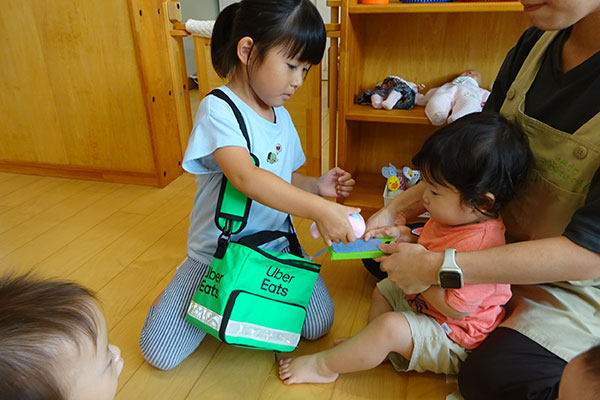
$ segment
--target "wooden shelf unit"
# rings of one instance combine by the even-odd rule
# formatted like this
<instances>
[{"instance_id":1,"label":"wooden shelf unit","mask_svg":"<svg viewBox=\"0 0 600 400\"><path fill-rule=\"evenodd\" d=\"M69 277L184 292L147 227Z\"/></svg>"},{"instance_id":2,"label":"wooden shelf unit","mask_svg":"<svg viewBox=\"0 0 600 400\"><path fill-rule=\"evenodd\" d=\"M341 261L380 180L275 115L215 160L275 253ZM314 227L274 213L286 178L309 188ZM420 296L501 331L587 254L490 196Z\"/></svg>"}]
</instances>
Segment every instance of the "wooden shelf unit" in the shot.
<instances>
[{"instance_id":1,"label":"wooden shelf unit","mask_svg":"<svg viewBox=\"0 0 600 400\"><path fill-rule=\"evenodd\" d=\"M349 14L379 14L402 13L439 13L462 12L494 12L517 11L522 11L523 8L519 1L479 2L459 2L437 3L392 3L385 5L381 5L359 4L355 1L349 1Z\"/></svg>"},{"instance_id":2,"label":"wooden shelf unit","mask_svg":"<svg viewBox=\"0 0 600 400\"><path fill-rule=\"evenodd\" d=\"M367 214L382 207L385 179L379 171L390 162L397 167L411 164L412 157L436 128L429 123L421 106L410 110L376 110L369 106L355 104L354 100L366 89L371 89L388 75L398 75L409 81L425 84L427 89L437 87L451 80L465 69L477 69L483 75L483 87L490 87L506 54L529 25L519 2L405 3L393 2L387 5L364 5L355 0L341 0L327 5L340 8L339 65L337 77L337 123L334 128L337 134L336 160L338 165L352 173L356 178L357 184L351 195L344 203L362 208Z\"/></svg>"}]
</instances>

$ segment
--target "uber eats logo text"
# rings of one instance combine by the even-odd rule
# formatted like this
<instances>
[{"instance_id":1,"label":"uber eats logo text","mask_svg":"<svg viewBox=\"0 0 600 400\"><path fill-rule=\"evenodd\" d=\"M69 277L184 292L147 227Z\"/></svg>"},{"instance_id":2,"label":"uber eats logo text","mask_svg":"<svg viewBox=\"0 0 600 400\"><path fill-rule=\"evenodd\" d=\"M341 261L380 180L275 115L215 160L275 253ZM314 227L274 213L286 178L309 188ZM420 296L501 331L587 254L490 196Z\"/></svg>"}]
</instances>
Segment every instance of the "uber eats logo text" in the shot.
<instances>
[{"instance_id":1,"label":"uber eats logo text","mask_svg":"<svg viewBox=\"0 0 600 400\"><path fill-rule=\"evenodd\" d=\"M200 291L216 298L220 297L219 296L219 291L215 284L220 282L220 281L225 275L214 271L211 265L206 273L204 278L200 285Z\"/></svg>"},{"instance_id":2,"label":"uber eats logo text","mask_svg":"<svg viewBox=\"0 0 600 400\"><path fill-rule=\"evenodd\" d=\"M283 273L278 267L270 266L266 273L267 277L263 279L260 289L267 291L274 294L280 295L283 297L287 296L288 292L288 288L281 284L284 283L290 284L294 277L295 276L285 273Z\"/></svg>"},{"instance_id":3,"label":"uber eats logo text","mask_svg":"<svg viewBox=\"0 0 600 400\"><path fill-rule=\"evenodd\" d=\"M275 266L270 266L266 272L266 276L260 283L260 289L283 297L287 296L289 285L296 276L282 272L280 268ZM219 284L225 275L214 270L210 265L199 288L200 291L215 298L219 298Z\"/></svg>"}]
</instances>

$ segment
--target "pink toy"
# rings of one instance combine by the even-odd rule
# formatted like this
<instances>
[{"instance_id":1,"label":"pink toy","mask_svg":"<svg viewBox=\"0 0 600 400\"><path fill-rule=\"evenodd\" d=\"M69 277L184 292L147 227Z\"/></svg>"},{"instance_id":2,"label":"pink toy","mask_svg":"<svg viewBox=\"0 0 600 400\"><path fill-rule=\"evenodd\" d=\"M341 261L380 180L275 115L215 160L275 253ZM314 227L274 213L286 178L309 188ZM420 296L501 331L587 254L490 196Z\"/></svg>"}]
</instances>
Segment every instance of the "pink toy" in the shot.
<instances>
[{"instance_id":1,"label":"pink toy","mask_svg":"<svg viewBox=\"0 0 600 400\"><path fill-rule=\"evenodd\" d=\"M349 221L354 231L355 237L358 239L365 233L366 227L363 217L358 213L348 215ZM320 237L320 234L318 230L317 226L315 222L313 222L310 227L310 233L312 237L316 239Z\"/></svg>"},{"instance_id":2,"label":"pink toy","mask_svg":"<svg viewBox=\"0 0 600 400\"><path fill-rule=\"evenodd\" d=\"M475 112L480 112L490 93L489 91L480 87L482 80L480 73L475 70L467 70L462 73L451 82L446 83L440 87L431 89L424 95L418 93L415 100L415 105L425 105L425 113L432 124L437 126L446 123L451 123L455 120L465 115Z\"/></svg>"}]
</instances>

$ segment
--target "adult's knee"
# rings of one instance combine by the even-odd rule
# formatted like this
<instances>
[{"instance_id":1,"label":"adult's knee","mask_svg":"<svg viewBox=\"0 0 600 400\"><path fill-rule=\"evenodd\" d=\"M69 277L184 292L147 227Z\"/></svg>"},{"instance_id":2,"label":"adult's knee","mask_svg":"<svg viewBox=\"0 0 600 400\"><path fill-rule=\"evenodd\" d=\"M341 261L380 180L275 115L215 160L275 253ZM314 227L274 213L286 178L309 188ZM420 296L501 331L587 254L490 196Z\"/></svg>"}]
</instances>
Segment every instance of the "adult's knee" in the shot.
<instances>
[{"instance_id":1,"label":"adult's knee","mask_svg":"<svg viewBox=\"0 0 600 400\"><path fill-rule=\"evenodd\" d=\"M502 379L496 372L493 360L483 357L479 353L475 352L470 354L460 368L458 379L459 389L464 399L471 400L486 399L484 400L496 399L493 395L499 385L498 379Z\"/></svg>"},{"instance_id":2,"label":"adult's knee","mask_svg":"<svg viewBox=\"0 0 600 400\"><path fill-rule=\"evenodd\" d=\"M484 399L488 400L521 399L535 399L544 400L556 398L561 374L566 362L534 341L514 330L507 328L497 328L484 342L469 355L461 367L458 378L460 391L464 398L468 400Z\"/></svg>"},{"instance_id":3,"label":"adult's knee","mask_svg":"<svg viewBox=\"0 0 600 400\"><path fill-rule=\"evenodd\" d=\"M374 276L379 280L385 279L387 277L387 273L381 270L380 267L380 263L372 259L362 259L362 262L365 268Z\"/></svg>"}]
</instances>

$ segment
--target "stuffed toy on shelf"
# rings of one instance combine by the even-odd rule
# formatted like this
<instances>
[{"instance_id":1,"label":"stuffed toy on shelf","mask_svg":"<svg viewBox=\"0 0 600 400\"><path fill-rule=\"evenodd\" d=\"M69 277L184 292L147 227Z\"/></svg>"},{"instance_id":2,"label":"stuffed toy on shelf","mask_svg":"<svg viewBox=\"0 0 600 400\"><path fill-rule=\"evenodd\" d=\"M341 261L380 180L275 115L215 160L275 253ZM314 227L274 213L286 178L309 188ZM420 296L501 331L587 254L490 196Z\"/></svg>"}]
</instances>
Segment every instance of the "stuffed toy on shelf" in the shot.
<instances>
[{"instance_id":1,"label":"stuffed toy on shelf","mask_svg":"<svg viewBox=\"0 0 600 400\"><path fill-rule=\"evenodd\" d=\"M398 109L412 109L415 103L415 99L420 90L424 89L424 85L418 85L412 82L407 81L400 77L391 75L387 77L372 90L364 90L361 94L355 101L357 104L370 105L374 108L379 109L383 108L387 110Z\"/></svg>"},{"instance_id":2,"label":"stuffed toy on shelf","mask_svg":"<svg viewBox=\"0 0 600 400\"><path fill-rule=\"evenodd\" d=\"M437 126L446 123L450 123L463 116L471 113L481 111L490 93L489 91L480 87L482 82L481 74L475 70L466 70L458 76L451 82L446 83L440 87L429 89L425 95L419 93L416 95L415 104L425 106L425 113L432 124Z\"/></svg>"},{"instance_id":3,"label":"stuffed toy on shelf","mask_svg":"<svg viewBox=\"0 0 600 400\"><path fill-rule=\"evenodd\" d=\"M384 200L384 205L386 204L397 195L407 189L416 184L421 178L419 170L414 170L407 166L406 165L402 166L401 170L398 170L393 164L389 163L389 165L382 168L382 175L387 179L383 194Z\"/></svg>"}]
</instances>

